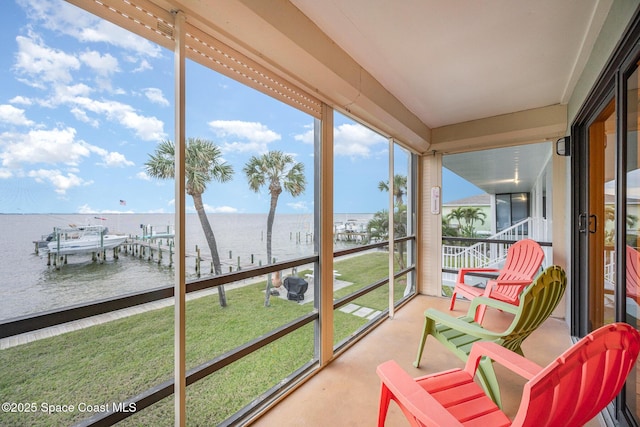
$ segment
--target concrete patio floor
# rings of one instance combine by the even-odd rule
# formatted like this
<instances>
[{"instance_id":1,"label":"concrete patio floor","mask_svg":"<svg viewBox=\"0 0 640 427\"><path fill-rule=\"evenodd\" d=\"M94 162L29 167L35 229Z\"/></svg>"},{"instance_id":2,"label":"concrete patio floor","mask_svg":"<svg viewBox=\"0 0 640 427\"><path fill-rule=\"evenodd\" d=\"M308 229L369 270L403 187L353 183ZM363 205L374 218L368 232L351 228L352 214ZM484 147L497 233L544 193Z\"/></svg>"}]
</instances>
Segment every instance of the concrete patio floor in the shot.
<instances>
[{"instance_id":1,"label":"concrete patio floor","mask_svg":"<svg viewBox=\"0 0 640 427\"><path fill-rule=\"evenodd\" d=\"M417 376L463 366L462 362L432 337L428 337L420 369L412 367L422 329L425 308L434 307L442 311L448 311L449 299L418 296L397 311L395 317L386 321L298 388L251 425L259 427L284 426L311 426L316 427L335 426L363 427L376 425L377 419L380 382L375 370L380 363L393 358L413 376ZM550 318L522 344L522 348L528 358L544 366L572 344L568 327L563 319ZM519 406L523 379L496 364L496 372L500 381L502 398L506 413L511 417L515 415ZM511 322L511 315L489 309L483 323L487 328L498 330L503 329ZM405 426L409 424L393 401L386 422L386 426ZM465 314L469 303L461 300L452 313L457 316ZM600 426L600 422L596 419L586 425L590 427Z\"/></svg>"}]
</instances>

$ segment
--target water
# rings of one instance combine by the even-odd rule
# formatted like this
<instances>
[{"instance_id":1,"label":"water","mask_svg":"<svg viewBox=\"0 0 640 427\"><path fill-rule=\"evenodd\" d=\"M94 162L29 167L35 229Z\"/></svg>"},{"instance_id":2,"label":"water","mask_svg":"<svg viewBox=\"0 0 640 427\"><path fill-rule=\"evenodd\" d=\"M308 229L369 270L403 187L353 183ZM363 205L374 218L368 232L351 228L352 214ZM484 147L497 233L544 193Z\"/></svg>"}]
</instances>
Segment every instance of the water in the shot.
<instances>
[{"instance_id":1,"label":"water","mask_svg":"<svg viewBox=\"0 0 640 427\"><path fill-rule=\"evenodd\" d=\"M142 234L141 225L152 225L157 231L173 224L173 214L152 214L60 215L0 215L0 320L49 310L173 284L173 269L167 266L166 258L162 265L124 254L114 261L110 250L104 263L92 262L90 254L68 256L68 264L58 269L47 265L47 258L35 254L34 241L52 232L54 227L65 227L69 225L103 224L109 227L111 233L122 233L133 236ZM251 266L252 255L255 266L266 263L266 214L208 214L216 239L220 258L223 264L223 271L236 270L239 256L242 267ZM272 255L278 261L312 255L314 251L313 236L313 218L311 214L277 214L274 224L272 243ZM210 253L197 215L191 214L186 217L186 249L188 254L194 254L197 245L204 259L210 259ZM336 215L336 221L352 219L368 222L372 214ZM186 263L188 280L196 279L194 258L190 257ZM203 276L210 273L210 265L203 260L202 268ZM336 242L336 248L347 247L348 243Z\"/></svg>"}]
</instances>

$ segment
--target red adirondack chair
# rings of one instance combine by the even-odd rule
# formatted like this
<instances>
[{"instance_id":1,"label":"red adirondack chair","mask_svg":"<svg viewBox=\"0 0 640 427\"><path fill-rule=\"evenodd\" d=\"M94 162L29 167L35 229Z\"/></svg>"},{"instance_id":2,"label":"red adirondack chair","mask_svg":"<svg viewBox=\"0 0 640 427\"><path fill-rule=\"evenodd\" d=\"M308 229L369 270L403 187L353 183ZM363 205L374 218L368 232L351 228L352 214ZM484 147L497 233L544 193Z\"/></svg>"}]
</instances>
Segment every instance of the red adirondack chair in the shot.
<instances>
[{"instance_id":1,"label":"red adirondack chair","mask_svg":"<svg viewBox=\"0 0 640 427\"><path fill-rule=\"evenodd\" d=\"M585 337L544 368L527 359L492 342L479 342L474 344L464 369L454 369L413 379L393 359L378 366L377 372L382 381L378 422L378 427L383 427L391 399L397 403L412 426L447 427L478 425L495 427L508 426L552 427L556 426L571 427L582 426L604 409L621 390L629 373L633 369L640 350L640 332L625 323L614 323L602 327ZM508 418L473 379L480 360L484 355L529 380L524 385L519 409L512 421Z\"/></svg>"},{"instance_id":2,"label":"red adirondack chair","mask_svg":"<svg viewBox=\"0 0 640 427\"><path fill-rule=\"evenodd\" d=\"M626 287L627 297L634 299L636 303L640 303L640 295L639 291L640 281L640 253L634 248L627 245L626 264Z\"/></svg>"},{"instance_id":3,"label":"red adirondack chair","mask_svg":"<svg viewBox=\"0 0 640 427\"><path fill-rule=\"evenodd\" d=\"M636 249L628 245L626 247L626 297L634 300L640 306L640 254L637 249ZM613 286L609 288L605 288L604 293L607 295L614 295L614 291Z\"/></svg>"},{"instance_id":4,"label":"red adirondack chair","mask_svg":"<svg viewBox=\"0 0 640 427\"><path fill-rule=\"evenodd\" d=\"M451 299L450 310L453 310L458 294L467 298L472 299L480 295L512 304L517 306L519 302L519 296L523 289L530 284L540 270L544 256L544 252L538 243L530 239L523 239L512 245L508 250L504 266L500 269L490 268L464 268L459 270L456 282ZM466 284L465 275L471 272L495 272L499 273L497 277L488 281L484 289ZM479 305L475 317L477 324L482 322L486 309L486 305Z\"/></svg>"}]
</instances>

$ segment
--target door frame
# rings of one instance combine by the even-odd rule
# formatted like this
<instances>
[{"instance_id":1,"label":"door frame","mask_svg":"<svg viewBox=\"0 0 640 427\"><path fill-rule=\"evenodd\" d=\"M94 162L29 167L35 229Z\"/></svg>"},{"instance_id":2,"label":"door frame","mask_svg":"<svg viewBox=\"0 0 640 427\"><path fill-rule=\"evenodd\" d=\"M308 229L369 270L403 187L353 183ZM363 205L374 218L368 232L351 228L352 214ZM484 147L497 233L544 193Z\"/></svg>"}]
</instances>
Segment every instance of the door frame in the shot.
<instances>
[{"instance_id":1,"label":"door frame","mask_svg":"<svg viewBox=\"0 0 640 427\"><path fill-rule=\"evenodd\" d=\"M616 278L616 321L624 321L626 309L626 288L625 284L626 262L626 203L627 191L626 187L627 143L626 93L627 79L636 67L640 58L640 6L634 16L571 125L570 131L573 149L571 165L571 251L573 255L571 259L571 334L576 337L584 337L589 331L589 273L588 269L589 233L583 230L588 226L585 217L589 216L588 207L590 190L588 176L590 162L588 146L589 126L594 123L610 101L615 98L616 122L616 201ZM638 426L638 421L626 405L626 388L621 393L610 407L609 415L623 426Z\"/></svg>"},{"instance_id":2,"label":"door frame","mask_svg":"<svg viewBox=\"0 0 640 427\"><path fill-rule=\"evenodd\" d=\"M585 226L584 219L581 225L580 214L588 216L587 207L589 193L588 176L589 157L588 153L589 127L597 118L611 100L615 98L617 133L616 179L618 188L616 192L616 234L623 237L626 232L625 225L626 209L626 122L626 92L626 80L630 74L629 70L633 68L640 57L640 7L639 7L624 34L578 112L570 127L571 144L574 148L571 158L571 244L572 251L571 266L572 279L571 286L572 301L571 306L571 334L577 337L583 337L589 332L588 325L588 301L588 274L582 267L588 260L588 237L579 230ZM625 272L624 257L621 257L621 263L617 263L617 273ZM616 250L624 249L624 239L617 239ZM617 302L624 302L624 292L622 292Z\"/></svg>"},{"instance_id":3,"label":"door frame","mask_svg":"<svg viewBox=\"0 0 640 427\"><path fill-rule=\"evenodd\" d=\"M571 174L572 214L572 254L571 268L573 279L571 285L572 304L571 309L571 332L573 336L582 337L590 332L589 317L590 280L589 273L589 250L591 242L589 230L589 197L592 191L589 178L589 167L591 163L589 145L589 133L590 127L606 109L616 94L615 75L605 81L601 82L601 88L596 92L595 87L591 96L583 106L581 110L582 114L573 122L571 130L572 145L576 148L572 156L571 169L576 172ZM618 158L616 158L616 178L618 178Z\"/></svg>"}]
</instances>

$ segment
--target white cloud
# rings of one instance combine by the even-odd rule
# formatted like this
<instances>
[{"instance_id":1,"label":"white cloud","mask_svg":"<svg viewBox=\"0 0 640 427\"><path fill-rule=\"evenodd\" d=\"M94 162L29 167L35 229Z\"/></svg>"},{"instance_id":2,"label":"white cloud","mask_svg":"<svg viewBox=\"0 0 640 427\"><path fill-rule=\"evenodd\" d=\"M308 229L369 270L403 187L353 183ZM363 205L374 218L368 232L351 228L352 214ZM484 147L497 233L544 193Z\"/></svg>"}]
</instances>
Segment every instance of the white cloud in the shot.
<instances>
[{"instance_id":1,"label":"white cloud","mask_svg":"<svg viewBox=\"0 0 640 427\"><path fill-rule=\"evenodd\" d=\"M159 209L151 209L147 211L147 213L152 214L161 214L166 212L165 209L161 208L157 208Z\"/></svg>"},{"instance_id":2,"label":"white cloud","mask_svg":"<svg viewBox=\"0 0 640 427\"><path fill-rule=\"evenodd\" d=\"M90 118L87 114L87 112L79 108L78 108L73 107L70 111L76 119L77 120L86 123L90 124L91 126L95 128L99 127L99 121L96 119Z\"/></svg>"},{"instance_id":3,"label":"white cloud","mask_svg":"<svg viewBox=\"0 0 640 427\"><path fill-rule=\"evenodd\" d=\"M103 157L103 162L100 164L109 168L118 167L133 166L134 162L127 160L123 154L116 152L108 152Z\"/></svg>"},{"instance_id":4,"label":"white cloud","mask_svg":"<svg viewBox=\"0 0 640 427\"><path fill-rule=\"evenodd\" d=\"M56 193L64 195L70 189L74 187L92 184L92 181L86 181L72 173L69 173L65 176L60 170L54 170L41 169L37 170L33 170L28 173L28 176L34 178L38 182L43 182L48 181L54 186L54 190Z\"/></svg>"},{"instance_id":5,"label":"white cloud","mask_svg":"<svg viewBox=\"0 0 640 427\"><path fill-rule=\"evenodd\" d=\"M148 70L152 70L153 68L151 64L145 59L141 59L143 60L140 60L139 66L132 70L132 73L137 73L142 72Z\"/></svg>"},{"instance_id":6,"label":"white cloud","mask_svg":"<svg viewBox=\"0 0 640 427\"><path fill-rule=\"evenodd\" d=\"M0 179L7 179L13 177L13 173L8 169L0 168Z\"/></svg>"},{"instance_id":7,"label":"white cloud","mask_svg":"<svg viewBox=\"0 0 640 427\"><path fill-rule=\"evenodd\" d=\"M86 97L90 95L93 91L93 89L87 85L82 83L72 85L59 85L55 86L53 95L52 104L59 104L64 102L75 97Z\"/></svg>"},{"instance_id":8,"label":"white cloud","mask_svg":"<svg viewBox=\"0 0 640 427\"><path fill-rule=\"evenodd\" d=\"M211 213L237 213L238 209L232 207L226 206L215 207L205 204L204 203L204 208L206 212ZM192 205L191 210L195 212L195 209Z\"/></svg>"},{"instance_id":9,"label":"white cloud","mask_svg":"<svg viewBox=\"0 0 640 427\"><path fill-rule=\"evenodd\" d=\"M287 203L287 207L288 206L297 211L309 211L310 209L308 203L305 201L300 201L296 202L293 202Z\"/></svg>"},{"instance_id":10,"label":"white cloud","mask_svg":"<svg viewBox=\"0 0 640 427\"><path fill-rule=\"evenodd\" d=\"M147 88L142 90L146 97L152 102L162 106L169 106L170 104L168 100L164 96L161 89L157 88Z\"/></svg>"},{"instance_id":11,"label":"white cloud","mask_svg":"<svg viewBox=\"0 0 640 427\"><path fill-rule=\"evenodd\" d=\"M12 105L4 104L0 106L0 122L4 122L12 125L25 126L30 126L34 124L34 122L26 118L25 114L25 110L17 108Z\"/></svg>"},{"instance_id":12,"label":"white cloud","mask_svg":"<svg viewBox=\"0 0 640 427\"><path fill-rule=\"evenodd\" d=\"M132 166L135 164L131 161L127 160L125 156L118 152L110 152L100 147L94 146L95 145L86 144L87 147L91 152L96 154L103 159L97 164L99 165L111 168L119 167Z\"/></svg>"},{"instance_id":13,"label":"white cloud","mask_svg":"<svg viewBox=\"0 0 640 427\"><path fill-rule=\"evenodd\" d=\"M230 136L235 136L253 141L267 142L272 142L281 139L281 136L277 133L271 130L269 130L267 126L257 122L249 122L237 120L226 121L216 120L208 123L218 135L223 137Z\"/></svg>"},{"instance_id":14,"label":"white cloud","mask_svg":"<svg viewBox=\"0 0 640 427\"><path fill-rule=\"evenodd\" d=\"M69 83L73 81L71 71L79 69L81 64L79 60L74 56L59 50L50 48L44 45L39 37L32 33L30 33L31 39L23 36L17 36L18 49L15 66L17 72L26 78L25 83L37 88L45 88L47 83Z\"/></svg>"},{"instance_id":15,"label":"white cloud","mask_svg":"<svg viewBox=\"0 0 640 427\"><path fill-rule=\"evenodd\" d=\"M85 11L62 0L20 0L18 1L32 21L36 21L44 27L75 38L81 42L103 42L119 47L143 57L161 57L161 50L160 46Z\"/></svg>"},{"instance_id":16,"label":"white cloud","mask_svg":"<svg viewBox=\"0 0 640 427\"><path fill-rule=\"evenodd\" d=\"M363 157L370 157L373 147L380 144L388 144L388 140L382 136L359 124L343 124L334 129L334 154L340 156Z\"/></svg>"},{"instance_id":17,"label":"white cloud","mask_svg":"<svg viewBox=\"0 0 640 427\"><path fill-rule=\"evenodd\" d=\"M17 36L19 52L16 56L15 69L25 83L43 89L52 89L52 95L49 99L41 100L40 104L47 107L53 107L61 105L68 105L73 115L78 119L95 127L99 125L99 118L91 117L88 113L105 116L108 120L116 122L133 131L136 136L143 140L157 141L166 138L163 122L156 117L139 114L132 106L112 100L94 100L88 96L95 90L84 83L76 83L71 72L80 70L81 63L89 66L97 75L97 88L110 89L109 76L118 70L118 62L112 55L87 50L80 55L81 60L70 54L47 47L38 36L31 32L29 37ZM159 90L151 88L146 90L146 95L156 103L168 103Z\"/></svg>"},{"instance_id":18,"label":"white cloud","mask_svg":"<svg viewBox=\"0 0 640 427\"><path fill-rule=\"evenodd\" d=\"M299 141L306 144L313 144L314 142L314 131L313 126L306 126L311 129L309 129L305 132L301 134L294 135L294 140Z\"/></svg>"},{"instance_id":19,"label":"white cloud","mask_svg":"<svg viewBox=\"0 0 640 427\"><path fill-rule=\"evenodd\" d=\"M142 171L141 171L136 174L136 177L141 180L147 181L151 181L151 178L146 172Z\"/></svg>"},{"instance_id":20,"label":"white cloud","mask_svg":"<svg viewBox=\"0 0 640 427\"><path fill-rule=\"evenodd\" d=\"M85 214L90 214L97 213L97 210L96 210L92 208L87 204L83 204L85 205L81 205L78 209L78 213Z\"/></svg>"},{"instance_id":21,"label":"white cloud","mask_svg":"<svg viewBox=\"0 0 640 427\"><path fill-rule=\"evenodd\" d=\"M88 50L80 54L79 58L85 66L89 67L96 75L95 82L100 89L112 91L111 76L119 71L120 71L117 59L108 53L103 55L99 52L93 50L91 51Z\"/></svg>"},{"instance_id":22,"label":"white cloud","mask_svg":"<svg viewBox=\"0 0 640 427\"><path fill-rule=\"evenodd\" d=\"M268 151L268 144L281 139L281 135L276 132L269 129L266 125L256 122L249 122L237 120L226 121L220 120L216 120L208 123L209 125L219 138L229 138L245 140L248 142L233 141L220 144L224 151L229 152L233 151L240 152L255 152L262 153Z\"/></svg>"},{"instance_id":23,"label":"white cloud","mask_svg":"<svg viewBox=\"0 0 640 427\"><path fill-rule=\"evenodd\" d=\"M89 145L84 142L75 141L75 129L66 128L64 129L42 130L32 130L25 134L6 134L0 135L0 143L4 148L0 153L0 158L4 167L17 168L24 164L37 164L35 163L77 165L82 159L90 155Z\"/></svg>"},{"instance_id":24,"label":"white cloud","mask_svg":"<svg viewBox=\"0 0 640 427\"><path fill-rule=\"evenodd\" d=\"M264 153L268 151L268 147L266 143L260 142L246 142L248 143L240 142L233 142L229 143L225 143L219 144L223 152L254 153Z\"/></svg>"},{"instance_id":25,"label":"white cloud","mask_svg":"<svg viewBox=\"0 0 640 427\"><path fill-rule=\"evenodd\" d=\"M91 117L89 113L103 116L108 120L119 124L133 131L138 138L149 141L157 141L167 138L164 129L164 122L153 116L145 116L140 114L130 105L121 102L110 100L96 100L86 96L92 89L83 84L71 86L56 86L54 98L41 102L43 106L53 107L59 105L68 105L71 112L77 119L98 128L100 122L97 118Z\"/></svg>"},{"instance_id":26,"label":"white cloud","mask_svg":"<svg viewBox=\"0 0 640 427\"><path fill-rule=\"evenodd\" d=\"M111 214L132 213L136 213L131 210L120 210L108 209L98 210L93 208L87 204L79 206L77 213L84 214ZM99 219L97 216L95 219Z\"/></svg>"},{"instance_id":27,"label":"white cloud","mask_svg":"<svg viewBox=\"0 0 640 427\"><path fill-rule=\"evenodd\" d=\"M86 51L80 54L80 60L97 74L103 76L109 76L119 71L118 60L108 53L103 55L96 51Z\"/></svg>"},{"instance_id":28,"label":"white cloud","mask_svg":"<svg viewBox=\"0 0 640 427\"><path fill-rule=\"evenodd\" d=\"M8 101L12 104L17 104L24 105L28 106L33 104L32 100L26 97L22 96L16 96L10 100Z\"/></svg>"},{"instance_id":29,"label":"white cloud","mask_svg":"<svg viewBox=\"0 0 640 427\"><path fill-rule=\"evenodd\" d=\"M0 158L2 166L9 169L21 169L24 165L35 164L47 164L51 165L64 164L69 173L69 181L73 183L75 174L81 171L76 167L85 159L95 154L101 157L100 165L111 168L116 167L134 166L133 162L126 159L123 154L116 152L111 152L99 147L75 139L76 131L72 127L63 129L43 130L33 130L25 134L13 133L5 133L0 136ZM48 179L56 186L64 186L64 182L59 183L52 179ZM38 177L38 174L29 176Z\"/></svg>"},{"instance_id":30,"label":"white cloud","mask_svg":"<svg viewBox=\"0 0 640 427\"><path fill-rule=\"evenodd\" d=\"M149 141L158 141L163 139L167 136L164 131L164 123L155 117L151 116L143 116L137 113L134 108L129 105L114 101L99 101L84 97L74 97L65 101L75 104L76 108L83 109L98 114L106 116L109 120L117 122L123 126L133 131L138 138Z\"/></svg>"},{"instance_id":31,"label":"white cloud","mask_svg":"<svg viewBox=\"0 0 640 427\"><path fill-rule=\"evenodd\" d=\"M338 156L363 157L370 157L373 153L377 153L381 151L386 151L388 142L386 138L357 123L355 124L343 124L334 128L334 153ZM306 132L300 134L294 135L294 140L307 144L314 144L314 130L311 126ZM383 148L374 151L373 148L383 144Z\"/></svg>"}]
</instances>

